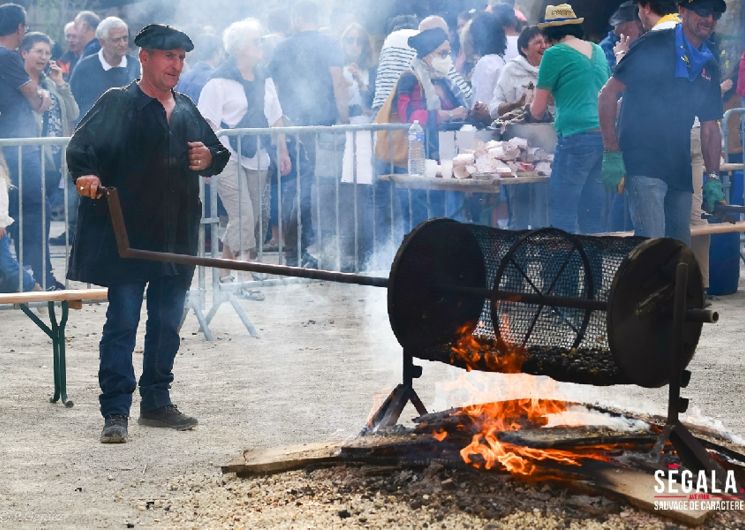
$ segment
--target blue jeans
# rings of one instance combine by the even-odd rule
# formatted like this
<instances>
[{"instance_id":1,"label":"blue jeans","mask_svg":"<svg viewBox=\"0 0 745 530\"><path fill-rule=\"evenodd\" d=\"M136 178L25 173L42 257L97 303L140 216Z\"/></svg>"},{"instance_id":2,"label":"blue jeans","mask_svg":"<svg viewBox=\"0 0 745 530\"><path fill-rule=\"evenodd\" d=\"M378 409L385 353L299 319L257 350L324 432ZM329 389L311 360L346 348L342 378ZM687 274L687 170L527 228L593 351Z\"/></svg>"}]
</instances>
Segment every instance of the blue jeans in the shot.
<instances>
[{"instance_id":1,"label":"blue jeans","mask_svg":"<svg viewBox=\"0 0 745 530\"><path fill-rule=\"evenodd\" d=\"M41 163L40 158L41 150L37 147L23 147L21 159L22 165L22 196L20 197L22 206L22 215L19 215L19 195L20 183L18 147L7 147L4 151L12 182L16 188L10 190L10 215L17 220L9 229L14 241L16 254L23 267L29 267L33 270L34 276L43 287L53 286L55 279L53 275L49 251L48 238L50 223L50 205L47 192L42 192ZM23 225L23 234L20 238L20 225ZM45 226L41 221L45 216ZM20 247L22 243L23 250L22 255Z\"/></svg>"},{"instance_id":2,"label":"blue jeans","mask_svg":"<svg viewBox=\"0 0 745 530\"><path fill-rule=\"evenodd\" d=\"M675 238L689 246L691 242L690 221L692 202L692 192L669 189L667 184L661 179L642 176L632 176L626 186L629 208L636 235L650 238L665 237Z\"/></svg>"},{"instance_id":3,"label":"blue jeans","mask_svg":"<svg viewBox=\"0 0 745 530\"><path fill-rule=\"evenodd\" d=\"M15 292L19 290L19 274L23 274L22 291L30 291L36 283L33 277L26 271L21 268L11 252L8 234L0 240L0 292Z\"/></svg>"},{"instance_id":4,"label":"blue jeans","mask_svg":"<svg viewBox=\"0 0 745 530\"><path fill-rule=\"evenodd\" d=\"M108 295L109 305L100 345L99 383L102 392L99 398L101 414L105 417L115 414L128 416L136 383L132 361L146 281L109 285ZM147 317L142 374L139 381L141 400L140 410L146 412L170 405L169 387L174 378L172 372L174 359L180 345L179 330L185 303L186 291L183 287L183 280L176 276L158 278L147 283Z\"/></svg>"},{"instance_id":5,"label":"blue jeans","mask_svg":"<svg viewBox=\"0 0 745 530\"><path fill-rule=\"evenodd\" d=\"M609 199L608 191L601 180L603 145L601 134L597 132L587 132L559 137L549 185L549 225L573 233L582 233L589 234L607 231L607 207Z\"/></svg>"}]
</instances>

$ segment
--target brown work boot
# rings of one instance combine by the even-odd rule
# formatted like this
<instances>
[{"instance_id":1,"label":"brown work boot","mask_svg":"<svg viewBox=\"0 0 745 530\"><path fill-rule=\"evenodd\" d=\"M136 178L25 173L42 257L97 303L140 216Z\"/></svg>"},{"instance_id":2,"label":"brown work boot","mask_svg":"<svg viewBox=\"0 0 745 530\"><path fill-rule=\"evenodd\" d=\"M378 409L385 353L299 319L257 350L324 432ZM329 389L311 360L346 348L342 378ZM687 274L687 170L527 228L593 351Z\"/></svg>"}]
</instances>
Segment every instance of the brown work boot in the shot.
<instances>
[{"instance_id":1,"label":"brown work boot","mask_svg":"<svg viewBox=\"0 0 745 530\"><path fill-rule=\"evenodd\" d=\"M140 416L138 420L138 424L153 427L170 428L178 430L188 430L194 428L198 423L197 419L186 415L179 411L176 405L170 405L146 412L141 411Z\"/></svg>"}]
</instances>

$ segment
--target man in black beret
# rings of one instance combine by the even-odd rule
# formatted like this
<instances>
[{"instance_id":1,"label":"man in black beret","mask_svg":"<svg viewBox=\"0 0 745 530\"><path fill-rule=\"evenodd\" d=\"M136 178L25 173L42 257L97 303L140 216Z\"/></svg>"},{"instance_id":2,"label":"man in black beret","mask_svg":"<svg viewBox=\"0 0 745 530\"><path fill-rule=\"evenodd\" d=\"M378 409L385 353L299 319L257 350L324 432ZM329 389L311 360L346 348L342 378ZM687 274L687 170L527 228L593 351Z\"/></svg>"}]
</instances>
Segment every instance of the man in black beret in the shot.
<instances>
[{"instance_id":1,"label":"man in black beret","mask_svg":"<svg viewBox=\"0 0 745 530\"><path fill-rule=\"evenodd\" d=\"M132 364L132 357L144 294L147 289L147 319L142 372L139 382L141 398L139 424L187 431L197 425L197 420L182 413L172 404L169 393L174 359L179 346L179 330L187 294L195 267L124 259L119 258L106 203L100 199L102 186L116 187L119 192L130 241L133 247L158 251L196 254L201 208L199 197L199 175L211 176L220 173L230 156L189 98L173 90L183 69L185 54L194 47L187 35L169 26L149 25L136 36L143 77L125 87L107 90L85 117L72 137L67 152L69 171L81 198L77 231L70 258L68 279L107 286L109 304L100 344L100 408L105 421L100 441L104 443L121 443L127 440L128 417L133 393L137 385Z\"/></svg>"},{"instance_id":2,"label":"man in black beret","mask_svg":"<svg viewBox=\"0 0 745 530\"><path fill-rule=\"evenodd\" d=\"M151 24L142 28L135 38L135 44L142 48L150 50L172 50L181 49L188 53L194 49L194 45L188 35L168 25L155 24Z\"/></svg>"}]
</instances>

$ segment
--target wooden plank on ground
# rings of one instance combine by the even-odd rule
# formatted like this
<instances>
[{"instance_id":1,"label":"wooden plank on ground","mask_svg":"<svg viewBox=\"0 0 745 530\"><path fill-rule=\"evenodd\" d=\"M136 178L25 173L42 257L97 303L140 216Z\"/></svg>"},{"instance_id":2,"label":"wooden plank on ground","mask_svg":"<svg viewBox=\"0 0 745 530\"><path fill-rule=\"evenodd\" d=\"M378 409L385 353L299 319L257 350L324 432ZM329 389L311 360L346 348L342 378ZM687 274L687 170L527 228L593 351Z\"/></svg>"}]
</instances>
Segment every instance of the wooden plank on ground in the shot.
<instances>
[{"instance_id":1,"label":"wooden plank on ground","mask_svg":"<svg viewBox=\"0 0 745 530\"><path fill-rule=\"evenodd\" d=\"M432 436L406 434L405 435L363 436L344 443L320 443L264 449L248 449L220 469L225 473L234 472L241 476L263 475L300 469L309 466L344 464L364 464L378 466L397 465L416 466L421 465L426 466L434 459L442 462L451 460L455 463L460 463L459 449L468 442L459 440L456 447L449 443L439 443Z\"/></svg>"},{"instance_id":2,"label":"wooden plank on ground","mask_svg":"<svg viewBox=\"0 0 745 530\"><path fill-rule=\"evenodd\" d=\"M513 431L504 431L497 434L498 440L527 447L543 449L569 449L601 445L632 444L639 448L646 446L651 446L657 441L657 435L651 431L641 429L627 432L619 432L609 427L599 426L580 426L574 427L530 428Z\"/></svg>"},{"instance_id":3,"label":"wooden plank on ground","mask_svg":"<svg viewBox=\"0 0 745 530\"><path fill-rule=\"evenodd\" d=\"M694 526L703 524L710 512L709 510L671 509L660 510L655 507L662 507L661 502L687 499L664 499L656 496L655 487L656 483L652 474L642 471L609 467L595 470L591 472L592 480L598 488L611 495L619 495L626 499L630 504L640 509L675 520L684 524Z\"/></svg>"},{"instance_id":4,"label":"wooden plank on ground","mask_svg":"<svg viewBox=\"0 0 745 530\"><path fill-rule=\"evenodd\" d=\"M242 476L259 475L264 475L300 469L309 465L335 464L339 459L341 452L341 444L315 443L295 446L270 448L266 449L248 449L231 462L221 467L223 473L234 472Z\"/></svg>"}]
</instances>

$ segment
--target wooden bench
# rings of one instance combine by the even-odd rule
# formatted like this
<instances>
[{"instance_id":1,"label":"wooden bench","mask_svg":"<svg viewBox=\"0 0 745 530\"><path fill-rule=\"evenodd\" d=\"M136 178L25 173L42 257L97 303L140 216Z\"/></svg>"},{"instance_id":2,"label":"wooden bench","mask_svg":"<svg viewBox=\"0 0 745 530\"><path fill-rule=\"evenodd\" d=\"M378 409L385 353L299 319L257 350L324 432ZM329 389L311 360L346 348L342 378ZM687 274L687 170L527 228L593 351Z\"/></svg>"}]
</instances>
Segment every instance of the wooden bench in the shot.
<instances>
[{"instance_id":1,"label":"wooden bench","mask_svg":"<svg viewBox=\"0 0 745 530\"><path fill-rule=\"evenodd\" d=\"M80 309L83 303L89 301L107 301L107 289L103 288L93 289L19 292L15 293L0 293L0 305L10 304L18 306L29 318L51 338L53 347L54 394L50 399L50 403L60 401L67 407L73 407L73 402L67 398L66 383L65 330L68 318L69 308ZM28 304L42 303L47 303L49 322L49 326L30 308ZM55 309L55 303L61 303L61 314L58 322Z\"/></svg>"}]
</instances>

